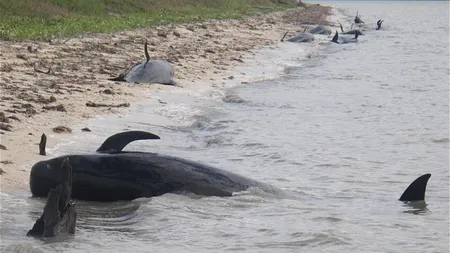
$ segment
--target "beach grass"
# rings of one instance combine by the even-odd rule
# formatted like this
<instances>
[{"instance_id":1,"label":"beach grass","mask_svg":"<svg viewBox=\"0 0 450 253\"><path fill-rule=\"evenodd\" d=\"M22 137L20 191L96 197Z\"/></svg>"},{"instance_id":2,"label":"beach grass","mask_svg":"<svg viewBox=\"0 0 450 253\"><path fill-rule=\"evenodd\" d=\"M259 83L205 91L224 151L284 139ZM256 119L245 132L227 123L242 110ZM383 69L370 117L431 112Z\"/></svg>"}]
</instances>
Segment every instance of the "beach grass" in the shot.
<instances>
[{"instance_id":1,"label":"beach grass","mask_svg":"<svg viewBox=\"0 0 450 253\"><path fill-rule=\"evenodd\" d=\"M249 15L270 12L295 7L294 2L271 0L0 0L0 39L17 41L30 40L43 40L58 37L56 38L72 37L78 35L90 33L110 33L130 29L175 23L184 23L200 21L211 19L234 19Z\"/></svg>"}]
</instances>

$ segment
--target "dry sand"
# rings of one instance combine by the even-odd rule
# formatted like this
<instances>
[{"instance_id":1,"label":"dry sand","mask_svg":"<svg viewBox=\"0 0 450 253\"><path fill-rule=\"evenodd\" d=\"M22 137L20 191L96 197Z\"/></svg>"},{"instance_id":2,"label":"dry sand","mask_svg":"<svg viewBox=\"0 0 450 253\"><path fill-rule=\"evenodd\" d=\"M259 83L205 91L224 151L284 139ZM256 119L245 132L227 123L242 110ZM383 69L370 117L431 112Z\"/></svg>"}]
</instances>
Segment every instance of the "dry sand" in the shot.
<instances>
[{"instance_id":1,"label":"dry sand","mask_svg":"<svg viewBox=\"0 0 450 253\"><path fill-rule=\"evenodd\" d=\"M144 59L143 43L146 38L149 42L149 51L151 59L163 59L171 62L175 70L175 79L183 89L190 89L206 80L216 80L222 78L225 71L244 64L243 58L265 46L277 44L284 31L303 31L302 23L306 21L317 23L330 15L330 8L318 5L309 5L308 9L302 8L249 17L242 20L215 20L192 24L180 24L128 31L115 34L97 34L68 39L57 39L45 42L40 41L12 42L0 41L0 72L2 76L0 83L0 191L5 192L16 189L28 187L29 169L25 166L47 158L38 154L38 144L42 133L51 133L56 126L69 126L99 115L126 112L127 107L114 107L114 105L133 103L148 97L149 92L174 89L175 87L154 84L150 85L119 83L105 80L114 77L132 65ZM87 107L86 102L93 102L111 105L104 107ZM59 140L53 138L47 138L47 147L54 147Z\"/></svg>"}]
</instances>

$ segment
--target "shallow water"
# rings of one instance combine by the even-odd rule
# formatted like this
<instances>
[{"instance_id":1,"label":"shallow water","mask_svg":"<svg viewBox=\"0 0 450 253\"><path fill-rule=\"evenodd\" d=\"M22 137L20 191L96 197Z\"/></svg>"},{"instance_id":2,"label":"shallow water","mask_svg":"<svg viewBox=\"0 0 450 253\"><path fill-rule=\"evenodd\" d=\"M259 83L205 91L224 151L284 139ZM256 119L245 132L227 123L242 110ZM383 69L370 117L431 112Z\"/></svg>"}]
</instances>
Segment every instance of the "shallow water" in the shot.
<instances>
[{"instance_id":1,"label":"shallow water","mask_svg":"<svg viewBox=\"0 0 450 253\"><path fill-rule=\"evenodd\" d=\"M371 29L379 18L385 19L382 31L368 30L357 44L340 45L321 43L306 47L311 57L305 61L300 54L289 58L275 57L293 45L266 51L251 68L238 70L251 77L265 73L266 80L224 89L213 89L197 95L181 92L154 94L168 104L157 108L150 102L136 105L129 114L92 120L80 127L89 126L93 133L75 133L68 143L48 152L54 155L76 152L90 152L96 149L107 136L125 129L139 129L159 134L163 140L131 143L126 149L154 151L168 153L217 166L272 185L294 194L297 198L283 198L254 188L230 198L188 196L168 194L156 198L106 204L78 201L78 223L76 236L39 241L24 236L42 211L45 200L30 198L28 191L1 195L1 251L19 249L30 253L34 247L47 252L248 252L449 252L449 182L449 106L449 2L377 2L330 2L347 16L347 25L357 9ZM408 185L417 177L426 173L432 174L427 190L425 205L409 205L397 200ZM278 78L267 70L267 55L272 55L276 60L272 69L284 69Z\"/></svg>"}]
</instances>

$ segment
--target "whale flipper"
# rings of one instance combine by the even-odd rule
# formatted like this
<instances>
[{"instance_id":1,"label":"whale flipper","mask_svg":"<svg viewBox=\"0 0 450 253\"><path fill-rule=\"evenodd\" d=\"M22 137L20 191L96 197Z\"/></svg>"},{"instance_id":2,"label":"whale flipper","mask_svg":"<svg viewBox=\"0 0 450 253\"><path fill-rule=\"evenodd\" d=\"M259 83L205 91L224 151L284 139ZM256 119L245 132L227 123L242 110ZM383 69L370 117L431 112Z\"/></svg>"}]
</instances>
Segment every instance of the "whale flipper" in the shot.
<instances>
[{"instance_id":1,"label":"whale flipper","mask_svg":"<svg viewBox=\"0 0 450 253\"><path fill-rule=\"evenodd\" d=\"M160 137L154 134L148 132L140 131L126 131L128 132L124 132L113 135L106 139L102 145L96 150L96 152L103 153L117 153L121 151L125 146L132 142L137 140L156 139L160 139Z\"/></svg>"},{"instance_id":2,"label":"whale flipper","mask_svg":"<svg viewBox=\"0 0 450 253\"><path fill-rule=\"evenodd\" d=\"M399 200L402 201L417 201L424 200L425 198L425 194L427 183L429 179L432 175L428 173L421 176L411 183L401 196Z\"/></svg>"}]
</instances>

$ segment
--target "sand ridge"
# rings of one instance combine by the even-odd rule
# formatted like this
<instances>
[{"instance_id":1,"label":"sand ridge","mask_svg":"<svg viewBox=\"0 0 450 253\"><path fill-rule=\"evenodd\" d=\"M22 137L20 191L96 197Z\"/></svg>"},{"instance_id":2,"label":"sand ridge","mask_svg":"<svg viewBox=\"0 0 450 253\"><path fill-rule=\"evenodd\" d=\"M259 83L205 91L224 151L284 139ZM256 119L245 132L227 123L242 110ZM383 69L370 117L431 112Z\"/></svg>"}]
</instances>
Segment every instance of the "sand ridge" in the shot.
<instances>
[{"instance_id":1,"label":"sand ridge","mask_svg":"<svg viewBox=\"0 0 450 253\"><path fill-rule=\"evenodd\" d=\"M154 99L151 92L193 88L204 80L216 80L222 78L223 72L245 63L243 58L261 48L278 43L284 31L303 31L302 22L323 23L326 17L331 14L331 7L310 4L307 9L302 7L294 9L248 17L241 20L213 20L199 23L162 26L121 32L114 34L95 34L66 39L53 39L49 41L34 41L16 42L0 41L0 72L2 76L0 83L0 191L4 192L10 190L28 186L29 169L25 166L47 158L38 154L38 144L42 133L53 133L52 129L58 126L68 126L96 116L114 113L126 113L129 109L128 105L143 99ZM146 58L142 47L146 38L149 43L149 51L151 59L160 59L169 61L175 69L175 80L179 83L179 87L151 84L131 84L106 81ZM47 135L47 147L53 147L60 141ZM86 105L90 102L105 104L105 107L90 107Z\"/></svg>"}]
</instances>

